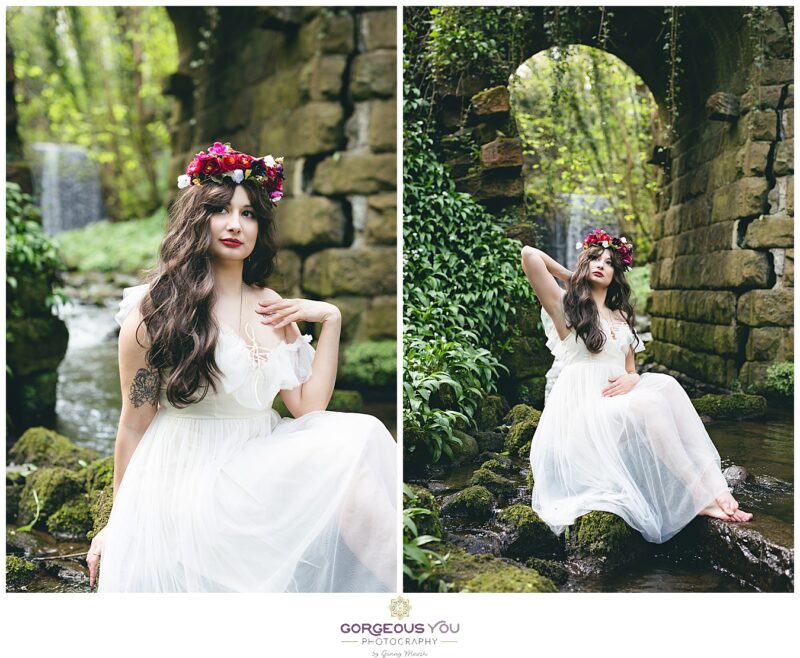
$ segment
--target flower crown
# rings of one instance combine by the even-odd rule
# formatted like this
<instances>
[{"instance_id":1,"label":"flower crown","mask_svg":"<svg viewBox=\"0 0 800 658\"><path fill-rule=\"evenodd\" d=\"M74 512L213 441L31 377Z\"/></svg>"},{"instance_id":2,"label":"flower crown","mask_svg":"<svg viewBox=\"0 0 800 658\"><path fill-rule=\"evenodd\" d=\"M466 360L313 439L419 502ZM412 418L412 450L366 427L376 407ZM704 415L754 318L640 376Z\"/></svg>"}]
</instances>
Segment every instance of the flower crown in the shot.
<instances>
[{"instance_id":1,"label":"flower crown","mask_svg":"<svg viewBox=\"0 0 800 658\"><path fill-rule=\"evenodd\" d=\"M625 267L625 271L629 271L633 262L633 245L628 243L626 237L614 237L599 228L588 234L585 239L581 242L576 243L576 249L580 250L584 250L594 245L599 245L605 248L615 249L618 252Z\"/></svg>"},{"instance_id":2,"label":"flower crown","mask_svg":"<svg viewBox=\"0 0 800 658\"><path fill-rule=\"evenodd\" d=\"M276 204L283 196L283 158L274 158L270 155L258 158L233 150L229 143L215 142L206 152L202 151L197 154L187 168L185 174L178 177L177 184L180 189L195 185L201 185L209 180L221 185L224 177L229 177L237 184L251 178L259 182L267 192L272 203Z\"/></svg>"}]
</instances>

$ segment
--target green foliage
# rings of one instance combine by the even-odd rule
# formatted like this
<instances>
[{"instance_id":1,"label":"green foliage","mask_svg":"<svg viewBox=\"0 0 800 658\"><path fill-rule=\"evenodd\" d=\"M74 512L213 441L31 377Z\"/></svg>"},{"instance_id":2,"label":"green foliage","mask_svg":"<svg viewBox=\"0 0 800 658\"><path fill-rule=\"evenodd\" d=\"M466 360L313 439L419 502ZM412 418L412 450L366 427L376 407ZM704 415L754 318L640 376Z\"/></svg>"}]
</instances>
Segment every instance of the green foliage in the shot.
<instances>
[{"instance_id":1,"label":"green foliage","mask_svg":"<svg viewBox=\"0 0 800 658\"><path fill-rule=\"evenodd\" d=\"M626 275L626 279L632 290L632 301L636 311L640 314L644 312L646 302L652 291L650 287L650 265L640 265L632 268Z\"/></svg>"},{"instance_id":2,"label":"green foliage","mask_svg":"<svg viewBox=\"0 0 800 658\"><path fill-rule=\"evenodd\" d=\"M32 303L41 302L43 311L51 310L57 303L67 300L60 286L60 272L64 267L56 245L43 231L40 222L40 211L33 203L31 197L22 191L18 184L6 182L6 280L7 312L10 317L23 317L25 313L22 304L22 295L26 295L25 308L30 309ZM28 284L34 283L35 287L24 291L20 290L20 283L24 281ZM13 337L7 333L7 342L13 341ZM41 292L41 300L36 299L36 292Z\"/></svg>"},{"instance_id":3,"label":"green foliage","mask_svg":"<svg viewBox=\"0 0 800 658\"><path fill-rule=\"evenodd\" d=\"M405 105L406 115L404 149L404 349L404 426L407 451L412 452L424 448L435 463L443 454L452 458L452 447L460 442L453 433L457 422L471 423L484 392L492 392L501 366L497 357L507 347L501 339L518 303L531 303L530 288L519 274L519 243L506 237L491 215L467 194L458 193L447 169L437 160L423 117L427 107L418 90L407 84Z\"/></svg>"},{"instance_id":4,"label":"green foliage","mask_svg":"<svg viewBox=\"0 0 800 658\"><path fill-rule=\"evenodd\" d=\"M793 379L793 362L781 362L770 365L767 370L766 386L767 390L776 392L786 397L792 397L794 392Z\"/></svg>"},{"instance_id":5,"label":"green foliage","mask_svg":"<svg viewBox=\"0 0 800 658\"><path fill-rule=\"evenodd\" d=\"M148 218L116 223L101 221L79 229L60 233L56 238L68 269L84 272L89 271L117 272L138 275L155 265L160 244L164 234L166 211L161 208Z\"/></svg>"},{"instance_id":6,"label":"green foliage","mask_svg":"<svg viewBox=\"0 0 800 658\"><path fill-rule=\"evenodd\" d=\"M15 88L20 134L24 143L49 142L78 144L87 148L90 156L98 165L109 215L116 219L149 214L160 205L169 180L168 172L170 152L168 124L172 101L162 93L163 79L175 70L178 54L175 31L164 7L30 7L9 8L7 22L8 39L14 51Z\"/></svg>"},{"instance_id":7,"label":"green foliage","mask_svg":"<svg viewBox=\"0 0 800 658\"><path fill-rule=\"evenodd\" d=\"M618 223L622 232L635 242L640 260L648 253L650 246L650 219L655 213L656 176L653 167L647 164L654 133L658 131L656 102L641 79L622 61L598 49L584 46L571 46L551 49L531 58L516 70L511 82L512 107L529 165L526 181L526 204L529 212L538 215L566 210L567 195L588 195L587 211L600 227L608 218ZM597 208L594 199L599 197L607 202L602 210Z\"/></svg>"},{"instance_id":8,"label":"green foliage","mask_svg":"<svg viewBox=\"0 0 800 658\"><path fill-rule=\"evenodd\" d=\"M421 501L417 495L408 485L404 484L403 489L404 508L403 513L403 568L404 576L420 586L432 576L436 567L446 565L447 558L426 547L431 544L440 542L441 538L430 535L419 535L415 519L432 516L431 510L421 506Z\"/></svg>"},{"instance_id":9,"label":"green foliage","mask_svg":"<svg viewBox=\"0 0 800 658\"><path fill-rule=\"evenodd\" d=\"M397 346L394 340L386 341L363 341L352 343L344 349L344 364L340 372L340 383L350 385L358 388L373 387L387 387L395 385L396 373Z\"/></svg>"}]
</instances>

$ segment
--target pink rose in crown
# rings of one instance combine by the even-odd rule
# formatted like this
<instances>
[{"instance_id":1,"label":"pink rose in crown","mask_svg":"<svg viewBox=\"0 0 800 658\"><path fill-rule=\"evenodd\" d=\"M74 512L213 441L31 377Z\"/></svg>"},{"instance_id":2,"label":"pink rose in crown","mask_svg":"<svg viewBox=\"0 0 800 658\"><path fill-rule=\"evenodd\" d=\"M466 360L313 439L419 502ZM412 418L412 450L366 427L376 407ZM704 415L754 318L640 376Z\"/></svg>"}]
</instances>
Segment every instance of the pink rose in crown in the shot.
<instances>
[{"instance_id":1,"label":"pink rose in crown","mask_svg":"<svg viewBox=\"0 0 800 658\"><path fill-rule=\"evenodd\" d=\"M200 157L201 154L198 154L198 156L194 158L187 168L186 170L186 174L191 177L195 174L200 172L202 167L202 161Z\"/></svg>"},{"instance_id":2,"label":"pink rose in crown","mask_svg":"<svg viewBox=\"0 0 800 658\"><path fill-rule=\"evenodd\" d=\"M237 159L236 155L232 153L224 154L220 159L220 163L222 171L231 171L239 167L238 166Z\"/></svg>"},{"instance_id":3,"label":"pink rose in crown","mask_svg":"<svg viewBox=\"0 0 800 658\"><path fill-rule=\"evenodd\" d=\"M206 156L208 157L202 161L201 170L202 173L208 176L218 173L220 170L220 165L219 161L216 157L210 156L211 157Z\"/></svg>"},{"instance_id":4,"label":"pink rose in crown","mask_svg":"<svg viewBox=\"0 0 800 658\"><path fill-rule=\"evenodd\" d=\"M236 161L236 167L244 170L251 168L252 158L244 153L239 153L235 155Z\"/></svg>"}]
</instances>

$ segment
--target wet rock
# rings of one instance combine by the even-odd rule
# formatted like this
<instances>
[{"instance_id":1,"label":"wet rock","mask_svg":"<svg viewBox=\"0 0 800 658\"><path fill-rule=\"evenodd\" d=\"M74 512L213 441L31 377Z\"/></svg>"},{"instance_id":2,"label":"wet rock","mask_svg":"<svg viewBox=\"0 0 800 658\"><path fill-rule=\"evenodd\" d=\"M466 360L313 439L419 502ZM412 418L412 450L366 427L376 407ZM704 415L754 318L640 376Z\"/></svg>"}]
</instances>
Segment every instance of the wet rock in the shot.
<instances>
[{"instance_id":1,"label":"wet rock","mask_svg":"<svg viewBox=\"0 0 800 658\"><path fill-rule=\"evenodd\" d=\"M480 451L476 439L462 431L453 431L454 436L461 440L461 446L453 446L453 457L452 464L457 465L466 462L471 461L476 458Z\"/></svg>"},{"instance_id":2,"label":"wet rock","mask_svg":"<svg viewBox=\"0 0 800 658\"><path fill-rule=\"evenodd\" d=\"M495 452L503 450L507 433L507 428L497 428L492 430L476 432L476 438L480 451L486 451Z\"/></svg>"},{"instance_id":3,"label":"wet rock","mask_svg":"<svg viewBox=\"0 0 800 658\"><path fill-rule=\"evenodd\" d=\"M11 591L25 586L33 581L36 576L37 568L34 563L17 556L11 555L6 555L6 587Z\"/></svg>"},{"instance_id":4,"label":"wet rock","mask_svg":"<svg viewBox=\"0 0 800 658\"><path fill-rule=\"evenodd\" d=\"M408 485L414 497L407 502L406 507L410 506L427 509L431 513L415 515L413 519L418 531L418 535L429 535L441 538L443 533L440 517L440 509L433 494L427 488L417 485Z\"/></svg>"},{"instance_id":5,"label":"wet rock","mask_svg":"<svg viewBox=\"0 0 800 658\"><path fill-rule=\"evenodd\" d=\"M491 517L495 501L491 492L484 486L477 485L468 487L457 493L447 497L443 502L441 509L443 514L447 516L464 518L477 521L485 520Z\"/></svg>"},{"instance_id":6,"label":"wet rock","mask_svg":"<svg viewBox=\"0 0 800 658\"><path fill-rule=\"evenodd\" d=\"M569 577L570 573L566 566L558 561L532 557L527 560L525 564L530 568L535 569L543 576L553 581L556 585L560 586L565 585Z\"/></svg>"},{"instance_id":7,"label":"wet rock","mask_svg":"<svg viewBox=\"0 0 800 658\"><path fill-rule=\"evenodd\" d=\"M502 538L498 533L482 528L461 531L461 534L447 533L445 540L452 543L461 548L474 555L487 554L499 557L501 555L502 543Z\"/></svg>"},{"instance_id":8,"label":"wet rock","mask_svg":"<svg viewBox=\"0 0 800 658\"><path fill-rule=\"evenodd\" d=\"M689 541L702 556L716 568L732 574L760 591L771 592L794 592L794 552L792 548L780 545L767 537L751 524L739 523L730 523L719 520L702 517L694 520L681 535L681 540L685 542Z\"/></svg>"},{"instance_id":9,"label":"wet rock","mask_svg":"<svg viewBox=\"0 0 800 658\"><path fill-rule=\"evenodd\" d=\"M46 525L48 531L56 537L67 538L83 538L93 527L91 510L86 494L81 494L65 502L47 518Z\"/></svg>"},{"instance_id":10,"label":"wet rock","mask_svg":"<svg viewBox=\"0 0 800 658\"><path fill-rule=\"evenodd\" d=\"M25 486L20 496L18 520L22 525L33 521L36 515L38 498L39 515L37 526L44 527L48 518L53 514L66 502L79 494L83 494L83 483L80 477L72 471L59 467L39 469L28 476Z\"/></svg>"},{"instance_id":11,"label":"wet rock","mask_svg":"<svg viewBox=\"0 0 800 658\"><path fill-rule=\"evenodd\" d=\"M491 492L500 497L507 497L515 493L517 486L512 480L496 473L488 468L482 467L475 471L469 481L469 485L481 485L487 488Z\"/></svg>"},{"instance_id":12,"label":"wet rock","mask_svg":"<svg viewBox=\"0 0 800 658\"><path fill-rule=\"evenodd\" d=\"M577 561L576 565L581 571L588 572L610 571L639 557L645 549L645 542L641 535L630 527L619 517L608 512L592 511L578 519L571 533L568 549Z\"/></svg>"},{"instance_id":13,"label":"wet rock","mask_svg":"<svg viewBox=\"0 0 800 658\"><path fill-rule=\"evenodd\" d=\"M552 581L544 577L535 570L516 564L513 561L484 554L472 555L455 546L446 546L449 557L445 566L437 568L428 586L430 591L435 591L440 581L448 583L451 591L460 592L557 592L556 586Z\"/></svg>"},{"instance_id":14,"label":"wet rock","mask_svg":"<svg viewBox=\"0 0 800 658\"><path fill-rule=\"evenodd\" d=\"M520 559L525 559L531 557L553 556L561 551L561 542L539 516L528 505L516 504L502 510L497 519L507 527L508 536L503 552L504 556Z\"/></svg>"},{"instance_id":15,"label":"wet rock","mask_svg":"<svg viewBox=\"0 0 800 658\"><path fill-rule=\"evenodd\" d=\"M519 470L512 460L508 457L499 453L485 452L479 456L479 459L484 460L480 467L502 474L513 474L518 472Z\"/></svg>"},{"instance_id":16,"label":"wet rock","mask_svg":"<svg viewBox=\"0 0 800 658\"><path fill-rule=\"evenodd\" d=\"M734 488L744 483L749 476L748 471L742 467L734 464L724 469L722 473L729 487Z\"/></svg>"},{"instance_id":17,"label":"wet rock","mask_svg":"<svg viewBox=\"0 0 800 658\"><path fill-rule=\"evenodd\" d=\"M764 396L735 393L728 395L709 394L692 400L693 405L699 414L715 419L731 419L735 420L764 417L768 405Z\"/></svg>"},{"instance_id":18,"label":"wet rock","mask_svg":"<svg viewBox=\"0 0 800 658\"><path fill-rule=\"evenodd\" d=\"M496 427L502 423L504 417L509 409L508 403L502 396L496 395L487 395L480 402L477 410L476 419L476 423L479 429L484 430Z\"/></svg>"},{"instance_id":19,"label":"wet rock","mask_svg":"<svg viewBox=\"0 0 800 658\"><path fill-rule=\"evenodd\" d=\"M76 469L84 465L80 462L87 463L97 459L98 455L93 451L76 445L68 438L44 427L35 427L27 430L9 450L8 458L12 463L21 464L34 464L39 467L54 466Z\"/></svg>"},{"instance_id":20,"label":"wet rock","mask_svg":"<svg viewBox=\"0 0 800 658\"><path fill-rule=\"evenodd\" d=\"M527 405L515 405L506 417L506 422L512 422L505 441L504 448L510 453L518 454L521 452L529 452L530 448L530 442L534 434L542 413ZM527 443L527 451L525 448Z\"/></svg>"}]
</instances>

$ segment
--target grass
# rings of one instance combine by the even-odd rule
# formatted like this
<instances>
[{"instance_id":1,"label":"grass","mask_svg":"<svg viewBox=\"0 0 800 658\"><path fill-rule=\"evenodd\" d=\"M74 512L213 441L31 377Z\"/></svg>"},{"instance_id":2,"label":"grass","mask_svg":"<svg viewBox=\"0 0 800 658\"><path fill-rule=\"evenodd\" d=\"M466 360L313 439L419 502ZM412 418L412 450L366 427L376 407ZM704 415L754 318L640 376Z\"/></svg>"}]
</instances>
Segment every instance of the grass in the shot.
<instances>
[{"instance_id":1,"label":"grass","mask_svg":"<svg viewBox=\"0 0 800 658\"><path fill-rule=\"evenodd\" d=\"M54 236L68 269L83 272L91 271L116 272L137 275L142 271L155 266L159 246L163 238L166 214L163 208L147 218L112 223L104 220L80 229L66 231Z\"/></svg>"}]
</instances>

